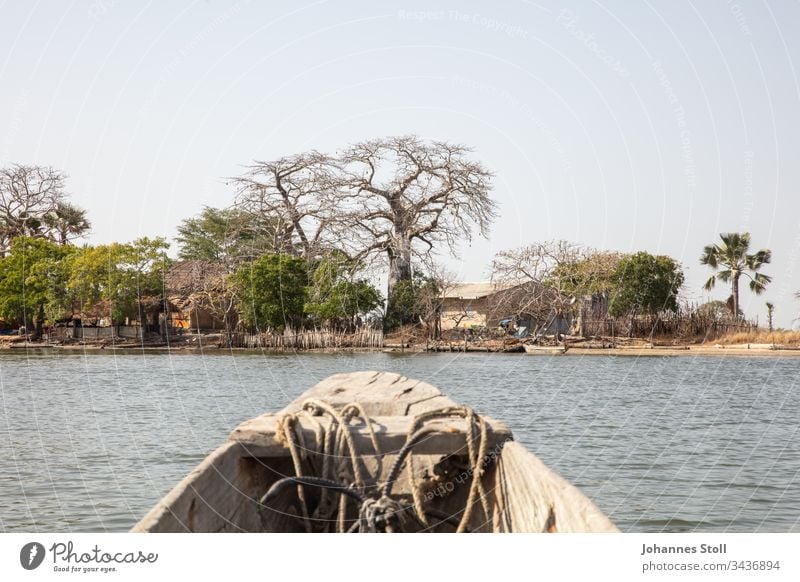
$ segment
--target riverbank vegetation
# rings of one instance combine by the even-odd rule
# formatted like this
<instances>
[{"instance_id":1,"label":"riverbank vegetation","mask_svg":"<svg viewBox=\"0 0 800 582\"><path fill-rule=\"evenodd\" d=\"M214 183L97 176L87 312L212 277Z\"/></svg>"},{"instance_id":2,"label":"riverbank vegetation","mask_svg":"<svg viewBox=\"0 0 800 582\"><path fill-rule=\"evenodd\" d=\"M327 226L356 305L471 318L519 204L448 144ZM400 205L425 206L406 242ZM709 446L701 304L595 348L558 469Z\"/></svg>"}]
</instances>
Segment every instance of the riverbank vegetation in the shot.
<instances>
[{"instance_id":1,"label":"riverbank vegetation","mask_svg":"<svg viewBox=\"0 0 800 582\"><path fill-rule=\"evenodd\" d=\"M572 338L632 337L719 338L729 332L759 338L757 324L740 310L739 281L744 276L752 292L760 294L772 280L760 270L771 261L771 250L751 251L749 233L723 233L720 242L704 248L698 262L715 270L705 289L719 281L731 286L730 299L693 306L681 298L685 280L682 265L671 257L646 252L624 253L590 248L565 241L543 241L496 254L483 292L466 292L436 262L476 236L487 236L498 209L491 196L492 174L463 146L409 136L383 138L354 144L334 155L313 151L274 160L254 162L242 175L228 179L235 202L227 208L207 207L177 225L177 257L169 257L170 242L160 237L98 245L80 244L91 227L85 211L68 202L65 174L51 168L17 165L0 170L0 322L7 329L22 328L34 340L56 327L139 326L141 340L149 333L165 338L172 333L211 330L230 338L237 334L297 334L307 330L329 330L340 334L375 328L400 338L425 337L425 343L488 337L534 342ZM767 306L770 330L774 307ZM375 282L386 280L383 290Z\"/></svg>"}]
</instances>

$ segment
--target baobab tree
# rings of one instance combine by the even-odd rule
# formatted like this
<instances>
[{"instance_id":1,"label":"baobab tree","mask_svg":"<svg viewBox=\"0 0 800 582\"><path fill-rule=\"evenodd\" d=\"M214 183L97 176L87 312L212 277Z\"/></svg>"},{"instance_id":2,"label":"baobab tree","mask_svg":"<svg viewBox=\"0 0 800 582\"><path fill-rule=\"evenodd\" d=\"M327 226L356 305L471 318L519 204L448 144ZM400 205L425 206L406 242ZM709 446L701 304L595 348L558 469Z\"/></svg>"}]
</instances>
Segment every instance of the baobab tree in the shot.
<instances>
[{"instance_id":1,"label":"baobab tree","mask_svg":"<svg viewBox=\"0 0 800 582\"><path fill-rule=\"evenodd\" d=\"M341 156L340 165L344 182L338 185L337 198L344 213L343 223L349 227L348 235L361 257L383 255L388 263L388 295L391 301L392 292L397 282L413 280L412 260L427 262L437 245L442 245L453 254L459 240L471 240L474 230L485 236L496 213L496 205L490 196L492 174L479 163L468 158L471 150L465 146L437 141L425 142L414 135L370 140L353 145Z\"/></svg>"},{"instance_id":2,"label":"baobab tree","mask_svg":"<svg viewBox=\"0 0 800 582\"><path fill-rule=\"evenodd\" d=\"M717 279L730 284L732 292L732 309L734 318L739 318L739 281L742 275L750 280L749 287L757 296L765 290L766 285L772 281L771 277L759 272L760 268L771 261L771 251L767 249L760 250L753 254L748 253L751 240L749 233L724 233L720 235L722 243L705 246L699 262L719 271L708 279L704 286L707 291L713 289Z\"/></svg>"}]
</instances>

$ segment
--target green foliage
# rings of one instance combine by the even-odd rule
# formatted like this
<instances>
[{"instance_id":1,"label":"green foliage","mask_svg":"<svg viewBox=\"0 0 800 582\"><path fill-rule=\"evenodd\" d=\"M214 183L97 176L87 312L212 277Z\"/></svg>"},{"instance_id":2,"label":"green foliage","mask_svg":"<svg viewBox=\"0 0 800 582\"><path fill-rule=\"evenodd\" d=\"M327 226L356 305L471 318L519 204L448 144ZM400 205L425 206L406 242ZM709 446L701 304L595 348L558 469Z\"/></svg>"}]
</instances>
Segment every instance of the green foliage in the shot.
<instances>
[{"instance_id":1,"label":"green foliage","mask_svg":"<svg viewBox=\"0 0 800 582\"><path fill-rule=\"evenodd\" d=\"M86 211L74 205L67 202L59 202L51 212L43 217L43 223L51 230L50 239L62 245L66 245L69 241L82 236L91 229L91 225L86 215Z\"/></svg>"},{"instance_id":2,"label":"green foliage","mask_svg":"<svg viewBox=\"0 0 800 582\"><path fill-rule=\"evenodd\" d=\"M205 206L198 217L183 220L178 228L179 258L187 260L197 260L238 263L244 260L254 258L266 252L274 252L275 231L276 227L271 221L256 217L236 208L219 209Z\"/></svg>"},{"instance_id":3,"label":"green foliage","mask_svg":"<svg viewBox=\"0 0 800 582\"><path fill-rule=\"evenodd\" d=\"M0 315L8 321L26 325L35 320L39 329L45 317L56 318L62 315L68 304L68 298L65 290L68 273L68 258L72 250L43 239L28 237L18 237L13 240L9 253L0 259Z\"/></svg>"},{"instance_id":4,"label":"green foliage","mask_svg":"<svg viewBox=\"0 0 800 582\"><path fill-rule=\"evenodd\" d=\"M141 299L148 296L160 296L163 292L163 275L169 265L169 260L165 253L169 246L165 239L160 238L141 238L128 244L118 243L82 248L75 251L69 266L70 274L67 287L70 293L84 310L102 301L109 304L111 318L114 323L122 323L126 317L142 320Z\"/></svg>"},{"instance_id":5,"label":"green foliage","mask_svg":"<svg viewBox=\"0 0 800 582\"><path fill-rule=\"evenodd\" d=\"M350 275L353 269L349 259L340 255L335 255L320 262L316 267L311 277L311 283L308 293L308 301L306 305L306 312L315 319L337 326L341 325L350 326L357 316L366 314L374 310L383 303L383 298L377 289L365 279L353 279Z\"/></svg>"},{"instance_id":6,"label":"green foliage","mask_svg":"<svg viewBox=\"0 0 800 582\"><path fill-rule=\"evenodd\" d=\"M730 315L731 313L731 309L725 301L713 300L700 305L697 309L698 315L716 320L721 320Z\"/></svg>"},{"instance_id":7,"label":"green foliage","mask_svg":"<svg viewBox=\"0 0 800 582\"><path fill-rule=\"evenodd\" d=\"M416 323L417 320L415 316L414 309L416 301L416 286L414 281L408 280L402 280L395 283L390 297L388 303L384 321L384 328L387 330L392 330L409 323Z\"/></svg>"},{"instance_id":8,"label":"green foliage","mask_svg":"<svg viewBox=\"0 0 800 582\"><path fill-rule=\"evenodd\" d=\"M653 314L665 310L675 311L677 307L677 295L684 280L682 269L676 261L666 256L654 256L644 251L621 258L614 273L618 284L611 298L609 309L610 315L617 316L627 313L646 313Z\"/></svg>"},{"instance_id":9,"label":"green foliage","mask_svg":"<svg viewBox=\"0 0 800 582\"><path fill-rule=\"evenodd\" d=\"M263 330L269 328L282 330L288 325L299 327L302 323L308 283L308 264L304 259L284 254L268 254L238 268L232 276L232 281L238 290L240 318L248 328Z\"/></svg>"},{"instance_id":10,"label":"green foliage","mask_svg":"<svg viewBox=\"0 0 800 582\"><path fill-rule=\"evenodd\" d=\"M413 281L405 280L398 281L395 285L388 303L384 323L384 327L387 331L395 329L403 325L414 324L429 320L440 307L441 287L435 279L417 275Z\"/></svg>"},{"instance_id":11,"label":"green foliage","mask_svg":"<svg viewBox=\"0 0 800 582\"><path fill-rule=\"evenodd\" d=\"M576 297L599 294L604 295L611 295L617 288L618 283L617 272L618 265L625 255L620 253L604 251L588 251L578 260L560 263L555 268L550 282L551 286L562 294Z\"/></svg>"},{"instance_id":12,"label":"green foliage","mask_svg":"<svg viewBox=\"0 0 800 582\"><path fill-rule=\"evenodd\" d=\"M771 277L759 272L762 266L771 262L771 251L767 249L762 249L753 254L749 253L751 238L749 233L720 233L721 244L706 245L700 258L700 263L719 270L708 279L704 286L705 290L711 290L715 285L717 279L731 285L734 313L739 313L739 279L743 275L750 280L749 285L751 291L758 295L764 291L767 284L771 282Z\"/></svg>"}]
</instances>

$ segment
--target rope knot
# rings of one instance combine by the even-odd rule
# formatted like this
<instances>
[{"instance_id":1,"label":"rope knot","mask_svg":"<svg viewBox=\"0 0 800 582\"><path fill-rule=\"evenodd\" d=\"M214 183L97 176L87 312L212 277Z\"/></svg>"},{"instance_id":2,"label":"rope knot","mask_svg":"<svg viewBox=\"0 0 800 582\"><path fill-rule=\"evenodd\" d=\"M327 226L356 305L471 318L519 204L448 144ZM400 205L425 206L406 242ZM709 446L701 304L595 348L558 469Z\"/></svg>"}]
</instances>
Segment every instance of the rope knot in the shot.
<instances>
[{"instance_id":1,"label":"rope knot","mask_svg":"<svg viewBox=\"0 0 800 582\"><path fill-rule=\"evenodd\" d=\"M388 533L404 531L403 527L408 522L408 516L404 507L396 501L386 496L383 496L377 499L367 499L363 501L359 510L359 530L363 532L371 532L369 533L384 532Z\"/></svg>"}]
</instances>

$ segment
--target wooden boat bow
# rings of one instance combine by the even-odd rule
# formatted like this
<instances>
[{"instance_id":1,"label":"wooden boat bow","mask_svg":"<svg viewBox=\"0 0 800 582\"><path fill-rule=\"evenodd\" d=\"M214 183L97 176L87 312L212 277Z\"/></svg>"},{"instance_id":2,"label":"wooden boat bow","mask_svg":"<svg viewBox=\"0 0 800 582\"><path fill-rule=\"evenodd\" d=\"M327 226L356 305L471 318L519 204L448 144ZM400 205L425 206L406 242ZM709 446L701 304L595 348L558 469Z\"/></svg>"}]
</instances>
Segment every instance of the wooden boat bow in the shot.
<instances>
[{"instance_id":1,"label":"wooden boat bow","mask_svg":"<svg viewBox=\"0 0 800 582\"><path fill-rule=\"evenodd\" d=\"M506 424L474 414L472 410L455 403L430 384L388 372L357 372L330 376L278 412L264 414L240 424L231 433L228 442L213 452L142 519L131 531L148 532L183 531L354 531L394 531L452 531L459 524L459 531L513 532L612 532L618 530L589 499L514 440ZM376 530L374 521L367 529L362 513L371 511L381 519L399 512L390 505L407 509L411 517L399 525ZM356 487L362 507L340 500L341 487ZM295 480L299 474L308 479L300 483ZM266 492L282 489L270 497ZM258 500L269 499L269 507ZM428 514L441 517L433 521Z\"/></svg>"}]
</instances>

